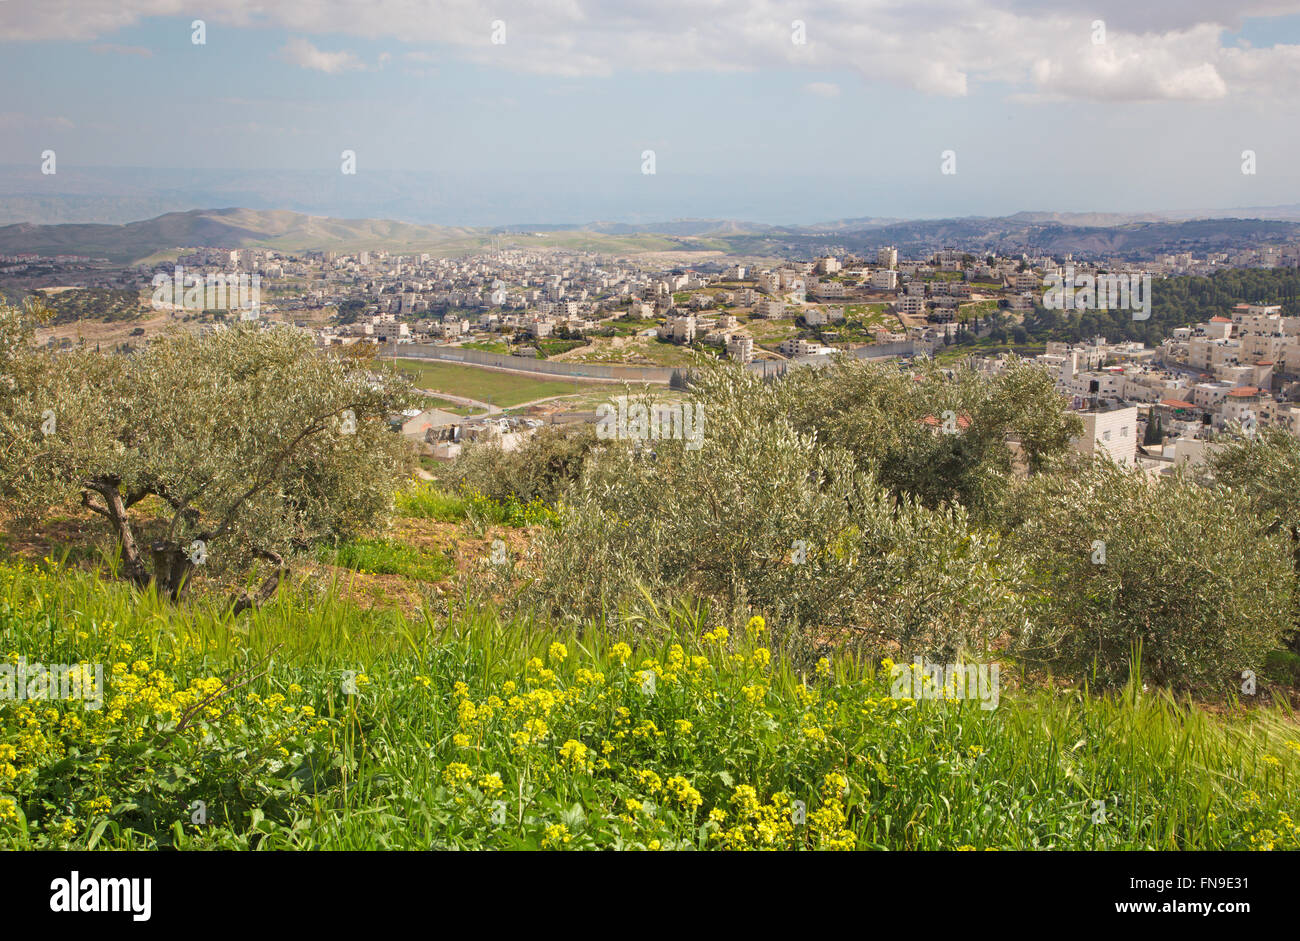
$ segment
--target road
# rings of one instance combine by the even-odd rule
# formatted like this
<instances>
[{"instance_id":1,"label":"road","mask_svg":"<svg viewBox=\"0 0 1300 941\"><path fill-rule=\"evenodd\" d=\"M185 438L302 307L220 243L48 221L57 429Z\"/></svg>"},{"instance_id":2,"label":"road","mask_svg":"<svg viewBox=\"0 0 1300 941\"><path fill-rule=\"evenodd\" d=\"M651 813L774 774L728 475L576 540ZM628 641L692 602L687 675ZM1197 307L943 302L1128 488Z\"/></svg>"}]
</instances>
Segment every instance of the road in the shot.
<instances>
[{"instance_id":1,"label":"road","mask_svg":"<svg viewBox=\"0 0 1300 941\"><path fill-rule=\"evenodd\" d=\"M420 393L446 400L458 405L477 408L481 410L487 415L494 415L503 413L506 409L484 402L466 397L429 389L418 389ZM525 408L559 399L582 396L588 394L587 392L561 394L540 398L508 407L512 410Z\"/></svg>"}]
</instances>

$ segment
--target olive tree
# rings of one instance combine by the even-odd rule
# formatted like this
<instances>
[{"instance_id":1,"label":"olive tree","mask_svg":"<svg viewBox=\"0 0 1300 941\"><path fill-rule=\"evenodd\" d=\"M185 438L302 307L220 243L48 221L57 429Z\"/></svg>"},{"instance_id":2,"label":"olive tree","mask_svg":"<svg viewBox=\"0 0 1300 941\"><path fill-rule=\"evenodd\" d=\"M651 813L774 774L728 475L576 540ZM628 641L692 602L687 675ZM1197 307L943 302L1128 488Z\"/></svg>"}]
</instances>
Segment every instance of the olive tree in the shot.
<instances>
[{"instance_id":1,"label":"olive tree","mask_svg":"<svg viewBox=\"0 0 1300 941\"><path fill-rule=\"evenodd\" d=\"M1295 586L1286 544L1281 534L1262 534L1243 496L1202 486L1184 477L1153 481L1141 471L1098 459L1024 482L1014 500L1018 523L1008 541L1025 559L1030 573L1022 591L1033 615L1015 635L1015 650L1026 661L1109 687L1127 682L1135 652L1140 648L1142 678L1159 685L1185 689L1222 689L1248 671L1258 672L1289 626Z\"/></svg>"},{"instance_id":2,"label":"olive tree","mask_svg":"<svg viewBox=\"0 0 1300 941\"><path fill-rule=\"evenodd\" d=\"M467 444L459 457L449 468L448 476L462 491L476 490L493 499L504 502L513 498L525 503L538 499L553 504L579 475L586 456L596 442L596 434L588 424L545 426L514 449L507 451L494 439Z\"/></svg>"},{"instance_id":3,"label":"olive tree","mask_svg":"<svg viewBox=\"0 0 1300 941\"><path fill-rule=\"evenodd\" d=\"M628 598L706 599L731 616L752 608L767 615L775 636L796 655L836 641L875 653L935 654L952 660L960 652L981 654L1020 617L1011 587L1018 579L996 538L976 531L962 506L929 509L910 497L897 498L858 466L847 449L821 443L813 433L800 430L785 416L782 385L767 383L740 368L724 365L703 370L685 407L698 410L699 439L602 440L586 462L581 480L564 496L559 529L543 531L536 549L539 573L526 594L547 604L549 615L607 616Z\"/></svg>"},{"instance_id":4,"label":"olive tree","mask_svg":"<svg viewBox=\"0 0 1300 941\"><path fill-rule=\"evenodd\" d=\"M1289 536L1294 570L1300 579L1300 440L1288 429L1270 425L1252 436L1238 434L1221 436L1210 451L1207 463L1208 482L1244 496L1261 528L1268 532L1281 531ZM1289 645L1293 652L1300 653L1300 631L1293 630Z\"/></svg>"},{"instance_id":5,"label":"olive tree","mask_svg":"<svg viewBox=\"0 0 1300 941\"><path fill-rule=\"evenodd\" d=\"M346 534L373 523L390 506L394 487L409 465L410 449L390 427L389 416L413 403L411 386L393 373L318 351L309 335L288 327L260 328L247 324L201 336L173 332L132 356L104 355L83 351L55 354L12 343L7 354L14 381L0 402L0 489L18 514L36 518L75 504L104 522L121 548L121 573L140 586L154 581L161 592L178 599L197 565L243 573L263 559L274 567L256 594L240 599L238 609L271 597L287 570L286 554L327 536ZM26 328L10 324L12 335Z\"/></svg>"},{"instance_id":6,"label":"olive tree","mask_svg":"<svg viewBox=\"0 0 1300 941\"><path fill-rule=\"evenodd\" d=\"M1216 439L1207 456L1208 480L1217 486L1240 492L1246 496L1257 519L1266 527L1283 527L1300 542L1300 439L1287 429L1275 425L1261 429L1255 436L1225 435Z\"/></svg>"},{"instance_id":7,"label":"olive tree","mask_svg":"<svg viewBox=\"0 0 1300 941\"><path fill-rule=\"evenodd\" d=\"M1018 465L1031 474L1067 449L1070 439L1083 431L1080 420L1066 410L1064 401L1046 370L1013 358L999 374L987 379L969 368L943 369L927 361L905 372L892 365L842 361L822 369L795 370L781 384L780 397L784 411L799 430L816 433L818 440L848 449L863 470L870 470L896 494L913 496L932 506L955 500L983 517L994 511Z\"/></svg>"}]
</instances>

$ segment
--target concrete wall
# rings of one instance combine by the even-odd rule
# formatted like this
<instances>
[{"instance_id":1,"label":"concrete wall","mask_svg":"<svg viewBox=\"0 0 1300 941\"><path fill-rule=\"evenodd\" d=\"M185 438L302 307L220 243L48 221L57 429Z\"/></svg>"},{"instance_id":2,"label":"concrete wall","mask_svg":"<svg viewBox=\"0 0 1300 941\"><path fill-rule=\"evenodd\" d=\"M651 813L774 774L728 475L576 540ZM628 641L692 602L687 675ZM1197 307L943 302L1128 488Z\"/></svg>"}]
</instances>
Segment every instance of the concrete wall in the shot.
<instances>
[{"instance_id":1,"label":"concrete wall","mask_svg":"<svg viewBox=\"0 0 1300 941\"><path fill-rule=\"evenodd\" d=\"M395 355L402 358L425 359L454 362L562 377L640 382L668 383L674 372L673 368L555 362L463 348L418 344L403 344L396 347L384 347L383 356Z\"/></svg>"},{"instance_id":2,"label":"concrete wall","mask_svg":"<svg viewBox=\"0 0 1300 941\"><path fill-rule=\"evenodd\" d=\"M383 347L382 355L416 359L427 359L504 369L550 376L611 381L668 383L676 370L668 367L655 367L557 362L461 348L420 344L405 344L394 347L390 345ZM784 361L757 361L747 364L746 368L762 375L778 375L794 365L824 365L832 361L830 356L803 356ZM910 341L869 345L853 351L853 358L864 359L914 355L914 344Z\"/></svg>"}]
</instances>

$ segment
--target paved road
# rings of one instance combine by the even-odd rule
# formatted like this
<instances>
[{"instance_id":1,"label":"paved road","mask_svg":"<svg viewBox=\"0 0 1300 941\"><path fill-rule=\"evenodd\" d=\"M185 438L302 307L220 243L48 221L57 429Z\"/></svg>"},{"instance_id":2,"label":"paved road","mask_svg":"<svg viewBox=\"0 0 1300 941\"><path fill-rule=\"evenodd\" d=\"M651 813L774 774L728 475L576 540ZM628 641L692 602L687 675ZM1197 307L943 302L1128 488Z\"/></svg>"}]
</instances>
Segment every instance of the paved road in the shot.
<instances>
[{"instance_id":1,"label":"paved road","mask_svg":"<svg viewBox=\"0 0 1300 941\"><path fill-rule=\"evenodd\" d=\"M489 414L496 414L503 411L500 407L474 399L430 389L418 389L420 393L447 400L459 405L478 408Z\"/></svg>"}]
</instances>

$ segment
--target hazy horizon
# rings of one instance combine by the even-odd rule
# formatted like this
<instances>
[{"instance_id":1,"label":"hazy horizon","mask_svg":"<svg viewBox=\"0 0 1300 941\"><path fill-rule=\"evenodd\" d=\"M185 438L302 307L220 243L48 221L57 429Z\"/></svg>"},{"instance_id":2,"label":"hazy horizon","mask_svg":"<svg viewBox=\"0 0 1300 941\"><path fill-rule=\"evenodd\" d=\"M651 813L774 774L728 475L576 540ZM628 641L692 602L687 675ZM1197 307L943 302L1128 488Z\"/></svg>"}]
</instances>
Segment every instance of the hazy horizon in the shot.
<instances>
[{"instance_id":1,"label":"hazy horizon","mask_svg":"<svg viewBox=\"0 0 1300 941\"><path fill-rule=\"evenodd\" d=\"M768 207L742 199L712 204L733 207L735 212L706 213L695 210L697 198L716 182L707 177L679 179L680 193L658 202L662 211L605 212L602 191L595 188L557 217L546 217L546 203L528 199L535 187L520 185L504 192L475 194L467 180L433 187L433 175L407 171L381 171L369 175L348 193L328 171L249 170L119 167L81 167L63 172L59 190L52 192L37 169L0 164L0 226L23 222L38 224L122 224L144 221L169 213L240 208L267 211L287 211L340 219L377 219L454 227L580 226L593 223L637 225L691 221L735 222L777 227L814 226L847 221L900 222L971 218L1003 218L1025 214L1069 217L1114 216L1185 220L1201 218L1300 218L1300 203L1244 206L1006 206L1001 211L902 215L875 212L865 205L826 206L827 212L775 214Z\"/></svg>"}]
</instances>

